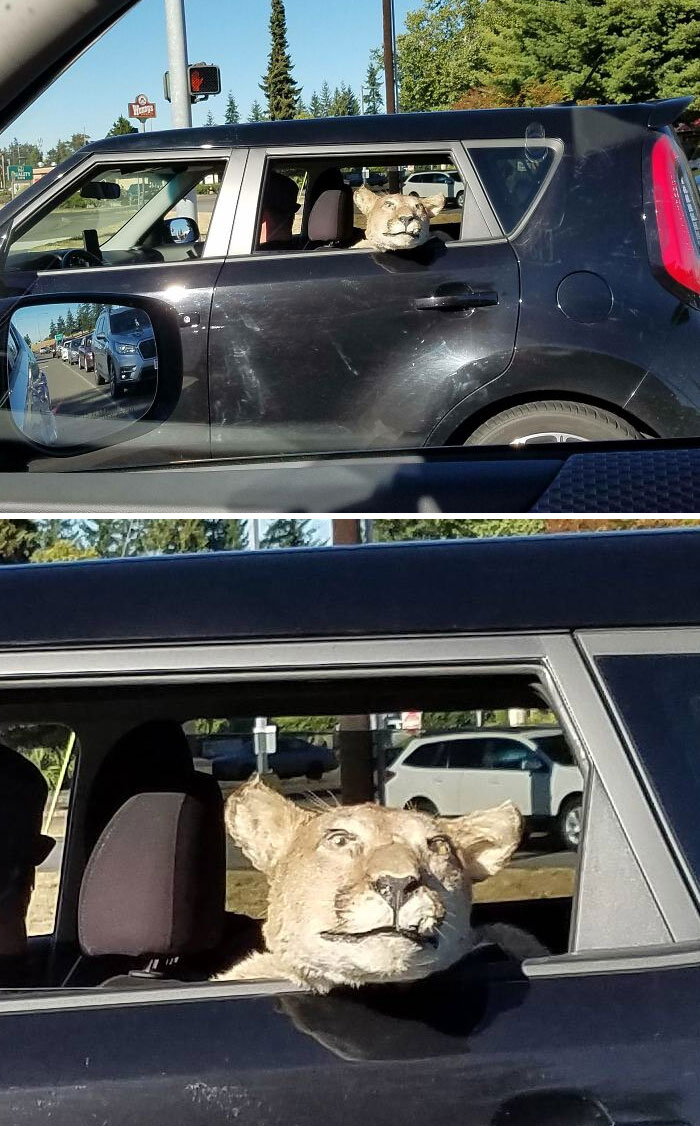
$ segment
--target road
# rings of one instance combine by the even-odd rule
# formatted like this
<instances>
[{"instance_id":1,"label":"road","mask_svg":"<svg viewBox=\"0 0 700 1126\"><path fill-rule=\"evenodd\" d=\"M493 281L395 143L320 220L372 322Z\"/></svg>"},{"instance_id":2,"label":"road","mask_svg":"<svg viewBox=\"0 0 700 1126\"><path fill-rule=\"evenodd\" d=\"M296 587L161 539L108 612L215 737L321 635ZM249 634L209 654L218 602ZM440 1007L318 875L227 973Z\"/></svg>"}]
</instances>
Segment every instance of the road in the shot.
<instances>
[{"instance_id":1,"label":"road","mask_svg":"<svg viewBox=\"0 0 700 1126\"><path fill-rule=\"evenodd\" d=\"M95 441L141 417L146 413L152 401L153 387L129 390L126 395L116 400L111 398L108 384L97 385L94 372L86 372L57 358L44 359L40 357L39 364L46 374L60 445L69 445Z\"/></svg>"}]
</instances>

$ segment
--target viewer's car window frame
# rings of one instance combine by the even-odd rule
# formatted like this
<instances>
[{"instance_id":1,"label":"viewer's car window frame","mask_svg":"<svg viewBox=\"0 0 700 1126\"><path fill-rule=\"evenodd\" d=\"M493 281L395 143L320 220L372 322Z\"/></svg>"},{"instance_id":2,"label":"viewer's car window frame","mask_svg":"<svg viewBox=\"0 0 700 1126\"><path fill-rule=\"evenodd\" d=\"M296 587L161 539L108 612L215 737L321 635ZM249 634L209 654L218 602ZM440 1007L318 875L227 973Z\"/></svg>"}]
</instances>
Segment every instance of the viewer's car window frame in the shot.
<instances>
[{"instance_id":1,"label":"viewer's car window frame","mask_svg":"<svg viewBox=\"0 0 700 1126\"><path fill-rule=\"evenodd\" d=\"M493 636L400 636L385 638L225 643L216 645L186 644L13 651L0 651L0 699L5 688L17 702L17 688L28 690L37 703L41 689L83 688L98 691L117 685L252 682L272 679L307 682L311 679L404 676L526 675L541 683L582 770L598 794L603 794L614 821L615 810L624 811L624 834L618 826L614 850L609 849L610 831L596 850L585 827L572 933L582 934L580 915L590 915L588 923L611 938L609 949L579 947L572 953L524 963L522 972L531 977L603 972L641 964L675 964L674 958L700 958L696 951L676 947L680 941L700 946L700 919L693 900L646 799L640 783L573 638L567 634L516 634ZM13 998L0 996L0 1011L143 1003L201 999L290 991L286 984L222 982L154 990L35 990ZM624 920L629 942L615 939L615 920L620 914L616 892L622 849L630 862L638 863L647 883L648 901L641 895L631 905L631 916ZM65 882L60 889L56 939L60 942L63 910L75 906L75 883L81 872L71 873L71 845L68 841ZM653 908L662 914L669 929L668 940L650 945L632 935L647 933L639 924ZM605 893L585 902L591 877ZM589 802L584 797L584 827Z\"/></svg>"},{"instance_id":2,"label":"viewer's car window frame","mask_svg":"<svg viewBox=\"0 0 700 1126\"><path fill-rule=\"evenodd\" d=\"M14 214L10 222L0 233L1 260L0 269L12 273L12 266L8 259L8 251L16 238L62 199L67 198L100 169L108 169L117 163L122 167L132 164L140 165L206 163L221 161L225 166L220 189L200 260L224 259L229 245L234 218L247 158L248 149L232 149L226 146L213 146L207 149L155 150L123 153L105 150L97 150L87 155L85 159L67 169L65 175L56 179L44 193L40 193L32 198L25 209ZM71 269L60 268L36 271L39 276L69 276L76 272L84 276L86 272L84 268L76 267ZM119 265L90 266L90 276L125 268ZM128 264L128 269L153 269L169 263L151 262Z\"/></svg>"},{"instance_id":3,"label":"viewer's car window frame","mask_svg":"<svg viewBox=\"0 0 700 1126\"><path fill-rule=\"evenodd\" d=\"M459 172L466 192L465 207L477 207L480 232L479 237L463 238L464 221L459 238L445 244L448 250L452 246L482 245L503 238L503 233L464 147L460 140L429 140L357 144L337 144L257 147L250 150L229 246L229 257L259 259L263 256L254 253L261 202L269 164L285 161L314 161L319 159L336 161L342 166L360 166L364 157L377 164L373 158L387 158L386 163L391 164L391 157L409 153L419 155L444 154ZM324 255L378 253L372 248L350 248L327 249ZM297 257L308 252L296 250L265 252L264 261L285 257Z\"/></svg>"}]
</instances>

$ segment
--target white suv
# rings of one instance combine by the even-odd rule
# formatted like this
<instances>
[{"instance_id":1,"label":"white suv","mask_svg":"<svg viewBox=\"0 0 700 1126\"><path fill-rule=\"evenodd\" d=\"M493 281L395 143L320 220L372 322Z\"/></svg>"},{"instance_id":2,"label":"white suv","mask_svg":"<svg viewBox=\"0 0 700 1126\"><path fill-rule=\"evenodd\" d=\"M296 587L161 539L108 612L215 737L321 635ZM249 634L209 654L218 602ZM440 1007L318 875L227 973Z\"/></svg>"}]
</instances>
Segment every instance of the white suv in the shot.
<instances>
[{"instance_id":1,"label":"white suv","mask_svg":"<svg viewBox=\"0 0 700 1126\"><path fill-rule=\"evenodd\" d=\"M403 194L424 197L428 197L441 193L445 195L447 203L462 209L464 202L465 195L464 186L457 173L452 173L439 170L430 170L411 174L405 180L402 190Z\"/></svg>"},{"instance_id":2,"label":"white suv","mask_svg":"<svg viewBox=\"0 0 700 1126\"><path fill-rule=\"evenodd\" d=\"M553 830L563 847L575 851L580 840L583 779L563 734L557 727L536 729L498 730L484 728L473 731L426 736L412 739L385 773L385 799L388 807L411 807L445 815L457 815L489 807L511 799L525 817L527 828Z\"/></svg>"}]
</instances>

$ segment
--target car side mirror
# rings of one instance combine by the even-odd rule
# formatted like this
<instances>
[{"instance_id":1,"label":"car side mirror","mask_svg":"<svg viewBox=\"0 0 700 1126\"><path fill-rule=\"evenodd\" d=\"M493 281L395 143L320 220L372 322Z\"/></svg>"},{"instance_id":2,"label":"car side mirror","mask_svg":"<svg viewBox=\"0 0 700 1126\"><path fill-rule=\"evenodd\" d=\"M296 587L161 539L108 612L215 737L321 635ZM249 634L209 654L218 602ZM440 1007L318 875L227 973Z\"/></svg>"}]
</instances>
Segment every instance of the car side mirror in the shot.
<instances>
[{"instance_id":1,"label":"car side mirror","mask_svg":"<svg viewBox=\"0 0 700 1126\"><path fill-rule=\"evenodd\" d=\"M196 222L192 219L187 217L176 217L164 220L165 228L165 236L167 241L175 245L190 245L198 241L200 236L199 229Z\"/></svg>"}]
</instances>

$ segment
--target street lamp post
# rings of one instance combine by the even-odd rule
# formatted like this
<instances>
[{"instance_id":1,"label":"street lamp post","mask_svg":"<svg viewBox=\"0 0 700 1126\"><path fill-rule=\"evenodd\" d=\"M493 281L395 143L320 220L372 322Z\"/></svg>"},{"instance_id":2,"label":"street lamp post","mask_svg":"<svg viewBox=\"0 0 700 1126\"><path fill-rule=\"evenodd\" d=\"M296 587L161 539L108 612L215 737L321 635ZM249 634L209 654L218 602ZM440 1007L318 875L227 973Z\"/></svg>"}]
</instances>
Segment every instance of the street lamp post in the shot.
<instances>
[{"instance_id":1,"label":"street lamp post","mask_svg":"<svg viewBox=\"0 0 700 1126\"><path fill-rule=\"evenodd\" d=\"M386 102L386 112L392 114L397 113L397 91L395 57L395 35L394 0L382 0L383 10L383 44Z\"/></svg>"}]
</instances>

